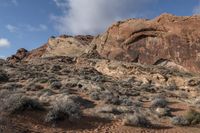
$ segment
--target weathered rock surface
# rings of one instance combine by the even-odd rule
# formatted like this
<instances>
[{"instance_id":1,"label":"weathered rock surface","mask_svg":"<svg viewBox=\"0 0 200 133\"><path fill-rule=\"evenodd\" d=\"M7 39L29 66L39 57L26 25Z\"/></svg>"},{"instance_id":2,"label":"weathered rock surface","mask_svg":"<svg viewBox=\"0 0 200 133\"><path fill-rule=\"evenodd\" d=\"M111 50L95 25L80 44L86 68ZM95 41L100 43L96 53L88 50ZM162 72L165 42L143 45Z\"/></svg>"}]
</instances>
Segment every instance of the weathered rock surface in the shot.
<instances>
[{"instance_id":1,"label":"weathered rock surface","mask_svg":"<svg viewBox=\"0 0 200 133\"><path fill-rule=\"evenodd\" d=\"M200 32L197 27L200 27L200 17L198 16L179 17L168 14L164 14L152 20L138 19L131 19L123 21L118 22L114 24L103 34L98 36L93 39L93 36L80 36L74 36L62 35L58 37L54 37L50 38L46 44L39 48L28 52L22 49L19 50L16 55L14 55L7 60L10 62L17 62L21 60L28 60L41 57L67 56L72 57L79 57L81 56L93 58L94 57L112 59L123 61L132 62L138 62L136 63L164 66L181 70L195 72L200 72L200 59L199 55L200 49Z\"/></svg>"},{"instance_id":2,"label":"weathered rock surface","mask_svg":"<svg viewBox=\"0 0 200 133\"><path fill-rule=\"evenodd\" d=\"M152 20L138 19L131 19L123 21L118 22L114 24L103 34L95 38L92 43L96 45L98 53L102 56L109 59L113 59L131 62L136 62L144 64L152 64L161 65L178 68L184 70L186 69L195 72L200 72L200 59L199 55L200 49L200 31L198 27L200 27L200 17L198 16L179 17L168 14L164 14Z\"/></svg>"},{"instance_id":3,"label":"weathered rock surface","mask_svg":"<svg viewBox=\"0 0 200 133\"><path fill-rule=\"evenodd\" d=\"M29 61L32 59L40 58L45 57L64 56L73 57L77 57L89 52L90 48L91 49L89 45L93 38L94 37L89 35L83 36L82 35L74 36L62 35L58 37L51 37L48 41L47 43L40 47L31 51L27 51L27 50L22 48L18 50L16 54L11 56L7 58L7 61L11 63L14 63L22 61Z\"/></svg>"},{"instance_id":4,"label":"weathered rock surface","mask_svg":"<svg viewBox=\"0 0 200 133\"><path fill-rule=\"evenodd\" d=\"M7 61L13 63L18 62L24 59L28 54L28 50L24 49L25 48L21 48L18 50L17 51L15 55L11 55L13 56L7 58Z\"/></svg>"},{"instance_id":5,"label":"weathered rock surface","mask_svg":"<svg viewBox=\"0 0 200 133\"><path fill-rule=\"evenodd\" d=\"M49 39L47 47L45 52L42 57L62 56L77 57L82 55L88 51L90 47L89 44L92 41L93 37L91 36L74 36L76 37L68 36L59 36L61 37L51 38Z\"/></svg>"}]
</instances>

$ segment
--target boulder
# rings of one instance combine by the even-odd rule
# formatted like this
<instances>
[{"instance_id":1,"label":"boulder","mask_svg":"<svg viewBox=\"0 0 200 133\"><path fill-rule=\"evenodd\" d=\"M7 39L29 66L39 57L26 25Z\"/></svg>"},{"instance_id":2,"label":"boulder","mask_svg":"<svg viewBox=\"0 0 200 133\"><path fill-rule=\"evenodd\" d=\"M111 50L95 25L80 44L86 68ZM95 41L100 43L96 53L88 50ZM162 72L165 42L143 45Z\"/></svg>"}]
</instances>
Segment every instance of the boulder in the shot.
<instances>
[{"instance_id":1,"label":"boulder","mask_svg":"<svg viewBox=\"0 0 200 133\"><path fill-rule=\"evenodd\" d=\"M19 49L18 49L15 55L11 55L13 56L7 58L7 61L11 63L14 63L19 62L25 58L28 54L28 50L24 49L25 48L21 48Z\"/></svg>"}]
</instances>

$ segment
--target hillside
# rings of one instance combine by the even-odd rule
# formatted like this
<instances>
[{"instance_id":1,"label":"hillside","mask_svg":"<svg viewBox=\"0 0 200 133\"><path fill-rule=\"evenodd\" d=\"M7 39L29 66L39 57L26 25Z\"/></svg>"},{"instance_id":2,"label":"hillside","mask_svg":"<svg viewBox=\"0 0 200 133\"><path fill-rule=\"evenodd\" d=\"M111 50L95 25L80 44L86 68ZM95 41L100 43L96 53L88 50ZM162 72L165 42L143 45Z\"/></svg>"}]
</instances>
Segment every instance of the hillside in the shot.
<instances>
[{"instance_id":1,"label":"hillside","mask_svg":"<svg viewBox=\"0 0 200 133\"><path fill-rule=\"evenodd\" d=\"M36 49L29 51L23 48L19 49L15 54L5 60L0 60L0 132L11 133L31 132L36 133L74 132L95 133L135 133L154 132L161 133L165 132L176 133L200 133L200 67L199 63L200 41L200 16L180 17L169 14L164 14L151 20L139 19L130 19L118 22L109 27L107 31L97 36L84 35L73 36L63 35L56 37L50 37L47 43Z\"/></svg>"}]
</instances>

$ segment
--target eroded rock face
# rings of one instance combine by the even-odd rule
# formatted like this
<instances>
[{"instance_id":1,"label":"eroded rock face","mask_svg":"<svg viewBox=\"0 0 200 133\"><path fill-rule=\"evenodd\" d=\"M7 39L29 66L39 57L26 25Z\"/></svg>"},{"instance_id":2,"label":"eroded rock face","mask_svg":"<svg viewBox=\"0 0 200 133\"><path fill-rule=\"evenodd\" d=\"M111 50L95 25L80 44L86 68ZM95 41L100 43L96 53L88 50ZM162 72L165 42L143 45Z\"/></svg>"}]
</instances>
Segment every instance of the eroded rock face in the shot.
<instances>
[{"instance_id":1,"label":"eroded rock face","mask_svg":"<svg viewBox=\"0 0 200 133\"><path fill-rule=\"evenodd\" d=\"M28 50L27 50L23 48L19 48L21 49L17 50L16 54L11 56L12 57L8 57L7 60L9 62L14 63L19 62L25 58L28 54Z\"/></svg>"},{"instance_id":2,"label":"eroded rock face","mask_svg":"<svg viewBox=\"0 0 200 133\"><path fill-rule=\"evenodd\" d=\"M42 45L41 47L34 49L31 51L29 51L23 48L19 49L15 55L11 55L13 56L7 58L7 61L11 63L14 63L22 61L31 61L29 60L45 57L66 56L71 57L77 57L87 53L92 50L91 49L89 45L91 42L93 38L94 37L89 35L81 36L83 35L73 36L66 35L62 35L58 37L51 37L46 44Z\"/></svg>"},{"instance_id":3,"label":"eroded rock face","mask_svg":"<svg viewBox=\"0 0 200 133\"><path fill-rule=\"evenodd\" d=\"M195 72L200 72L200 59L199 55L200 49L200 30L197 28L200 27L200 16L183 17L179 17L168 14L164 14L152 20L138 19L130 19L125 21L119 22L113 25L103 34L95 38L92 43L96 45L98 53L102 56L109 59L113 59L126 61L131 62L138 62L144 64L157 64L155 65L163 64L167 64L182 69L186 68L188 70Z\"/></svg>"},{"instance_id":4,"label":"eroded rock face","mask_svg":"<svg viewBox=\"0 0 200 133\"><path fill-rule=\"evenodd\" d=\"M93 37L91 36L75 36L75 37L63 35L62 36L54 38L50 38L48 42L48 44L45 52L42 57L46 57L61 56L77 57L82 55L88 51L89 51L90 48L89 43L92 41Z\"/></svg>"},{"instance_id":5,"label":"eroded rock face","mask_svg":"<svg viewBox=\"0 0 200 133\"><path fill-rule=\"evenodd\" d=\"M49 44L46 44L42 46L29 52L29 53L26 58L26 60L29 60L42 57L43 55L46 51L47 45Z\"/></svg>"}]
</instances>

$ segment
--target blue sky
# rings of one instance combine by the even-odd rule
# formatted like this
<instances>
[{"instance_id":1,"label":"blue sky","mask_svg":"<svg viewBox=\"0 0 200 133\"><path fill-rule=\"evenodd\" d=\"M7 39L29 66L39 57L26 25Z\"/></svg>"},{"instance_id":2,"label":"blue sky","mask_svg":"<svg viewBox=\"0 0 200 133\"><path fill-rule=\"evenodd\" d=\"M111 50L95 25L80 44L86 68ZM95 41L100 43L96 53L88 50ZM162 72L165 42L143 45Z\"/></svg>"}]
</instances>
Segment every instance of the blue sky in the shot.
<instances>
[{"instance_id":1,"label":"blue sky","mask_svg":"<svg viewBox=\"0 0 200 133\"><path fill-rule=\"evenodd\" d=\"M108 26L115 21L128 18L140 17L145 18L153 18L163 13L171 13L180 16L186 16L200 13L200 0L0 0L0 57L6 57L16 52L16 50L23 47L29 50L36 48L47 42L48 38L53 35L56 36L60 34L69 34L73 35L78 34L91 34L95 35L105 31Z\"/></svg>"}]
</instances>

